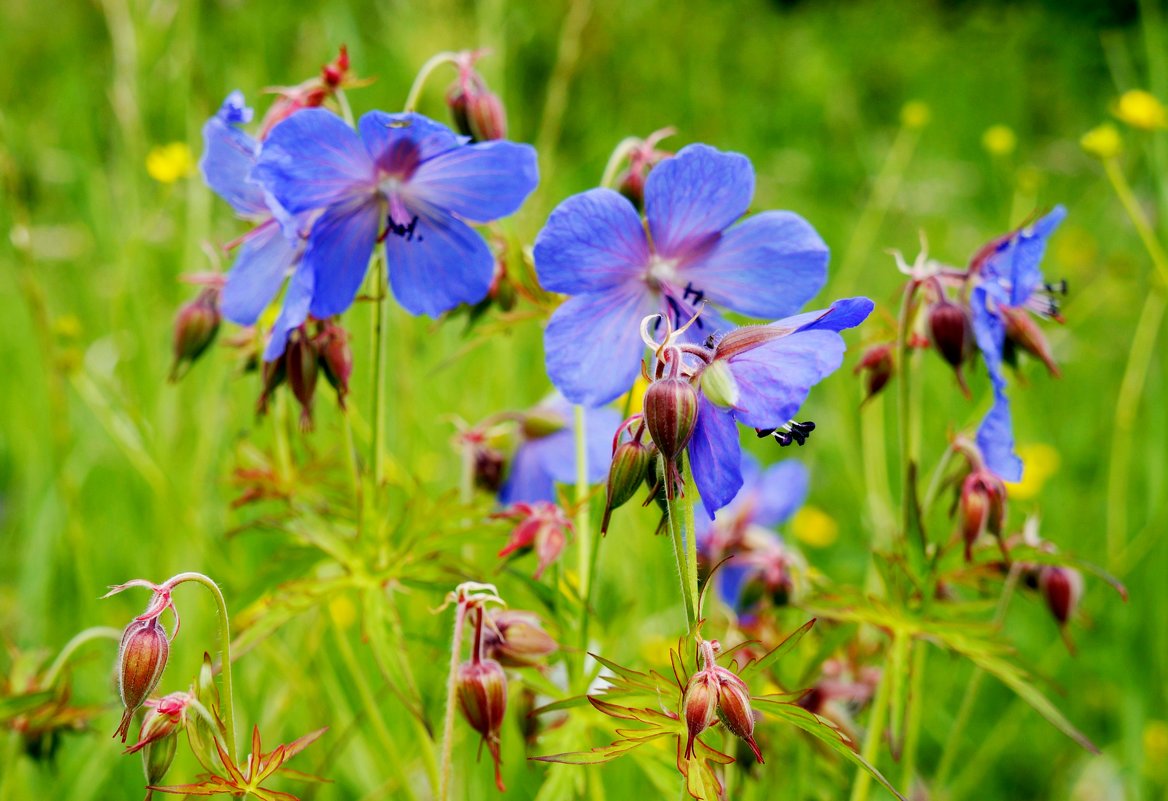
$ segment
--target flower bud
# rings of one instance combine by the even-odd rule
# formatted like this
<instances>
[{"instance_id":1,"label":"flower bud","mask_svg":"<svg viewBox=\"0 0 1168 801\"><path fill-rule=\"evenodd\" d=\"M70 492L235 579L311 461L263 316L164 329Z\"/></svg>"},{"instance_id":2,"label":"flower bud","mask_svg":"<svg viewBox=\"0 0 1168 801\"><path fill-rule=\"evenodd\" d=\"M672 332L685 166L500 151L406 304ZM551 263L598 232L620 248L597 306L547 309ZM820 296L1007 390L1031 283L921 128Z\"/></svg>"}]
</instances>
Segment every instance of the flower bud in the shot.
<instances>
[{"instance_id":1,"label":"flower bud","mask_svg":"<svg viewBox=\"0 0 1168 801\"><path fill-rule=\"evenodd\" d=\"M716 721L719 695L717 678L712 672L704 669L693 674L688 683L682 699L683 715L687 727L688 735L685 756L688 760L693 754L693 745L695 738Z\"/></svg>"},{"instance_id":2,"label":"flower bud","mask_svg":"<svg viewBox=\"0 0 1168 801\"><path fill-rule=\"evenodd\" d=\"M500 731L506 708L507 696L507 684L505 672L499 663L491 659L464 662L460 665L456 678L456 687L459 704L465 718L474 730L479 732L490 751L495 764L496 783L500 791L504 791L500 773L499 744Z\"/></svg>"},{"instance_id":3,"label":"flower bud","mask_svg":"<svg viewBox=\"0 0 1168 801\"><path fill-rule=\"evenodd\" d=\"M693 432L696 423L698 407L697 393L688 381L675 377L657 380L648 387L644 399L644 419L652 440L668 461L674 460L687 444Z\"/></svg>"},{"instance_id":4,"label":"flower bud","mask_svg":"<svg viewBox=\"0 0 1168 801\"><path fill-rule=\"evenodd\" d=\"M313 429L312 411L315 389L319 373L319 357L312 340L308 338L304 329L298 329L289 337L285 354L287 377L291 389L301 407L300 424L301 430L306 432Z\"/></svg>"},{"instance_id":5,"label":"flower bud","mask_svg":"<svg viewBox=\"0 0 1168 801\"><path fill-rule=\"evenodd\" d=\"M993 474L985 470L976 470L968 475L963 482L959 501L966 562L972 558L972 546L981 535L987 531L996 536L1000 536L1005 520L1005 510L1006 492L1004 484Z\"/></svg>"},{"instance_id":6,"label":"flower bud","mask_svg":"<svg viewBox=\"0 0 1168 801\"><path fill-rule=\"evenodd\" d=\"M353 366L353 356L347 331L335 323L327 323L315 340L316 349L319 355L320 366L326 379L336 392L338 403L342 410L345 409L345 399L349 390L349 384Z\"/></svg>"},{"instance_id":7,"label":"flower bud","mask_svg":"<svg viewBox=\"0 0 1168 801\"><path fill-rule=\"evenodd\" d=\"M717 714L729 731L746 742L760 763L764 761L753 735L755 724L754 714L750 702L750 694L747 685L733 672L721 667L715 667L714 671L719 679Z\"/></svg>"},{"instance_id":8,"label":"flower bud","mask_svg":"<svg viewBox=\"0 0 1168 801\"><path fill-rule=\"evenodd\" d=\"M974 341L971 321L965 308L947 300L942 300L932 305L928 314L928 333L930 341L945 361L955 368L959 368L972 352Z\"/></svg>"},{"instance_id":9,"label":"flower bud","mask_svg":"<svg viewBox=\"0 0 1168 801\"><path fill-rule=\"evenodd\" d=\"M322 67L322 79L326 86L333 89L341 86L347 76L350 66L349 56L345 45L341 45L337 58Z\"/></svg>"},{"instance_id":10,"label":"flower bud","mask_svg":"<svg viewBox=\"0 0 1168 801\"><path fill-rule=\"evenodd\" d=\"M173 362L169 377L170 382L178 381L194 362L203 354L213 341L219 329L221 321L218 300L219 289L210 287L203 290L197 297L180 308L175 321L173 341Z\"/></svg>"},{"instance_id":11,"label":"flower bud","mask_svg":"<svg viewBox=\"0 0 1168 801\"><path fill-rule=\"evenodd\" d=\"M617 186L618 191L630 201L639 211L644 209L644 190L646 179L645 170L636 168L632 166L618 177Z\"/></svg>"},{"instance_id":12,"label":"flower bud","mask_svg":"<svg viewBox=\"0 0 1168 801\"><path fill-rule=\"evenodd\" d=\"M1039 586L1049 610L1060 626L1065 625L1076 610L1083 591L1081 575L1076 569L1047 565L1042 568L1039 574Z\"/></svg>"},{"instance_id":13,"label":"flower bud","mask_svg":"<svg viewBox=\"0 0 1168 801\"><path fill-rule=\"evenodd\" d=\"M163 780L173 761L177 751L178 737L177 733L170 733L148 744L142 751L143 770L145 775L147 785L155 785ZM152 798L152 791L148 791L147 799Z\"/></svg>"},{"instance_id":14,"label":"flower bud","mask_svg":"<svg viewBox=\"0 0 1168 801\"><path fill-rule=\"evenodd\" d=\"M472 92L466 99L466 119L472 137L478 142L505 139L507 132L507 121L505 109L499 97L490 90Z\"/></svg>"},{"instance_id":15,"label":"flower bud","mask_svg":"<svg viewBox=\"0 0 1168 801\"><path fill-rule=\"evenodd\" d=\"M894 364L891 344L886 343L879 345L873 346L866 350L854 370L855 374L863 373L865 380L866 401L881 392L891 378L894 371Z\"/></svg>"},{"instance_id":16,"label":"flower bud","mask_svg":"<svg viewBox=\"0 0 1168 801\"><path fill-rule=\"evenodd\" d=\"M484 627L482 647L486 656L497 661L505 667L528 667L538 665L544 658L557 650L558 644L543 628L538 617L533 613L515 610L494 610L489 616L489 624Z\"/></svg>"},{"instance_id":17,"label":"flower bud","mask_svg":"<svg viewBox=\"0 0 1168 801\"><path fill-rule=\"evenodd\" d=\"M165 668L169 652L169 641L165 631L156 617L143 620L134 620L126 628L120 645L118 671L118 685L120 697L125 708L121 722L115 734L124 743L134 714L157 685Z\"/></svg>"},{"instance_id":18,"label":"flower bud","mask_svg":"<svg viewBox=\"0 0 1168 801\"><path fill-rule=\"evenodd\" d=\"M1006 337L1008 343L1029 353L1042 361L1053 376L1058 377L1060 373L1051 353L1047 339L1032 317L1024 309L1012 307L1000 307L1006 323Z\"/></svg>"},{"instance_id":19,"label":"flower bud","mask_svg":"<svg viewBox=\"0 0 1168 801\"><path fill-rule=\"evenodd\" d=\"M726 360L722 359L716 359L702 371L700 379L702 393L714 404L723 408L730 408L735 407L739 399L739 388Z\"/></svg>"},{"instance_id":20,"label":"flower bud","mask_svg":"<svg viewBox=\"0 0 1168 801\"><path fill-rule=\"evenodd\" d=\"M626 503L636 493L647 473L651 470L655 449L637 440L621 443L614 451L607 482L605 511L601 527L602 535L607 532L612 511Z\"/></svg>"},{"instance_id":21,"label":"flower bud","mask_svg":"<svg viewBox=\"0 0 1168 801\"><path fill-rule=\"evenodd\" d=\"M149 745L181 730L185 721L185 711L194 698L185 692L175 692L156 700L145 702L149 708L144 717L138 740L135 744L126 749L125 753L134 753L145 750Z\"/></svg>"}]
</instances>

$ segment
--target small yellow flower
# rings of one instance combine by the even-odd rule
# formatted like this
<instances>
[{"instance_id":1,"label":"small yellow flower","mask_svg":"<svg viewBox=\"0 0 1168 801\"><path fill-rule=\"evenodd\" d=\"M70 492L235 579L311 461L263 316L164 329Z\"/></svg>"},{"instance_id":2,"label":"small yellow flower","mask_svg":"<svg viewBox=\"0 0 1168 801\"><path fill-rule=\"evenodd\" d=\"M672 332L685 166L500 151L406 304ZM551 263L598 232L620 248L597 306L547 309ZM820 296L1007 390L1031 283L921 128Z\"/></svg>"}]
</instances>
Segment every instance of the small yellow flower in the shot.
<instances>
[{"instance_id":1,"label":"small yellow flower","mask_svg":"<svg viewBox=\"0 0 1168 801\"><path fill-rule=\"evenodd\" d=\"M161 183L172 184L192 174L195 168L195 163L191 150L187 144L180 142L175 142L151 148L146 160L146 169L151 178Z\"/></svg>"},{"instance_id":2,"label":"small yellow flower","mask_svg":"<svg viewBox=\"0 0 1168 801\"><path fill-rule=\"evenodd\" d=\"M1101 159L1109 159L1118 156L1122 151L1122 140L1118 131L1115 126L1109 123L1104 123L1090 130L1081 137L1080 144L1084 151L1091 155Z\"/></svg>"},{"instance_id":3,"label":"small yellow flower","mask_svg":"<svg viewBox=\"0 0 1168 801\"><path fill-rule=\"evenodd\" d=\"M817 548L828 547L836 541L839 531L838 524L833 518L820 508L808 505L803 507L796 513L791 522L791 532L796 539L809 546Z\"/></svg>"},{"instance_id":4,"label":"small yellow flower","mask_svg":"<svg viewBox=\"0 0 1168 801\"><path fill-rule=\"evenodd\" d=\"M990 127L984 132L981 140L984 149L992 155L1002 157L1010 155L1015 150L1017 143L1017 136L1009 126L997 124Z\"/></svg>"},{"instance_id":5,"label":"small yellow flower","mask_svg":"<svg viewBox=\"0 0 1168 801\"><path fill-rule=\"evenodd\" d=\"M339 595L329 602L328 607L330 616L335 625L342 630L350 628L357 621L357 611L354 604L347 595Z\"/></svg>"},{"instance_id":6,"label":"small yellow flower","mask_svg":"<svg viewBox=\"0 0 1168 801\"><path fill-rule=\"evenodd\" d=\"M900 116L902 125L911 129L920 129L926 126L930 122L931 112L929 107L925 102L918 100L912 100L903 105Z\"/></svg>"},{"instance_id":7,"label":"small yellow flower","mask_svg":"<svg viewBox=\"0 0 1168 801\"><path fill-rule=\"evenodd\" d=\"M1168 128L1168 113L1163 105L1154 95L1144 90L1135 89L1125 92L1119 99L1114 110L1115 116L1128 125L1144 130L1151 130Z\"/></svg>"},{"instance_id":8,"label":"small yellow flower","mask_svg":"<svg viewBox=\"0 0 1168 801\"><path fill-rule=\"evenodd\" d=\"M1042 443L1032 443L1019 446L1018 452L1025 466L1022 479L1019 483L1007 483L1008 498L1018 500L1029 500L1038 495L1046 481L1058 471L1060 460L1059 454L1052 446Z\"/></svg>"}]
</instances>

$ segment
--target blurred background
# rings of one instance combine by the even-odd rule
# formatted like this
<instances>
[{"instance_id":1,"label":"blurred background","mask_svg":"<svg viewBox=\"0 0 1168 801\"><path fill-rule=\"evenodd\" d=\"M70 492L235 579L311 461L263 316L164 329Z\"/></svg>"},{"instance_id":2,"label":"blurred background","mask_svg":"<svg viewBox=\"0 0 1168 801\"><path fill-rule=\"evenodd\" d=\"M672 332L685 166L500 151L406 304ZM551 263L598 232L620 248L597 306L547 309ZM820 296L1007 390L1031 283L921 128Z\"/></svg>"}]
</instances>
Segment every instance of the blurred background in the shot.
<instances>
[{"instance_id":1,"label":"blurred background","mask_svg":"<svg viewBox=\"0 0 1168 801\"><path fill-rule=\"evenodd\" d=\"M312 554L275 530L246 525L256 512L232 510L232 473L270 443L270 426L253 414L258 381L241 373L231 348L217 346L179 385L166 384L173 314L194 292L179 275L216 268L203 244L231 240L241 228L195 172L203 123L233 88L263 111L262 89L308 79L346 43L356 74L377 80L348 94L355 111L400 108L417 68L437 50L490 47L480 67L507 105L511 138L538 146L542 186L511 224L529 242L559 199L595 185L616 142L672 124L679 132L666 146L701 141L749 155L759 176L754 209L789 208L811 220L832 248L831 279L820 300L865 293L879 304L869 324L851 335L846 366L812 395L817 438L797 455L811 467L815 526L792 533L818 570L837 582L863 581L873 532L887 513L864 480L862 442L894 433L893 404L880 401L860 416L861 383L849 373L863 345L890 337L902 279L886 249L916 255L923 234L933 257L960 266L984 242L1059 202L1070 211L1044 263L1048 278L1069 280L1064 327L1047 327L1063 376L1054 380L1032 363L1012 388L1018 444L1031 472L1011 504L1010 529L1037 513L1046 539L1117 574L1132 594L1126 605L1102 581L1088 579L1072 657L1040 602L1031 596L1012 607L1006 630L1045 691L1104 752L1092 758L992 680L982 688L948 798L1162 799L1168 792L1168 546L1165 542L1165 361L1156 347L1132 416L1117 421L1116 404L1142 304L1154 282L1151 262L1100 162L1079 145L1084 133L1110 120L1124 149L1113 161L1163 236L1166 133L1127 126L1115 118L1117 97L1136 87L1168 99L1161 5L1118 2L817 2L596 0L572 3L445 2L15 2L0 9L0 181L0 298L7 322L0 338L0 642L0 676L22 652L57 648L85 625L122 626L145 598L97 599L111 583L196 569L219 580L233 609L243 610L312 566ZM537 321L471 346L460 325L413 319L394 306L388 420L392 480L437 497L458 483L451 415L473 422L501 409L527 407L548 393ZM370 664L342 598L280 628L238 663L236 691L240 720L258 722L272 746L327 723L334 739L295 765L335 781L304 794L323 799L398 797L382 776L383 751L342 668L334 637L347 637ZM29 758L15 734L1 737L0 799L115 799L142 792L141 766L108 738L119 714L110 684L111 645L93 645L74 669L76 702L106 706L90 732L64 736L51 758ZM648 516L624 512L600 551L597 637L612 658L635 667L656 662L678 634L674 570ZM926 464L945 450L948 432L977 425L989 397L980 368L970 370L974 400L963 399L941 360L926 359L924 442ZM934 764L971 673L968 664L933 657L923 723L921 766ZM191 590L168 676L179 690L215 641L215 609ZM441 596L421 591L406 600L405 629L417 664L444 661L446 624L428 614ZM298 458L322 471L343 470L341 413L324 397L316 431L294 444ZM532 797L545 768L525 761L515 736L504 752L513 797ZM470 736L459 749L473 798L492 797L487 765L473 766ZM650 785L629 765L598 769L610 794ZM368 400L367 336L355 336L354 398ZM443 72L424 95L419 110L445 120ZM1114 437L1125 425L1131 435L1116 476ZM441 679L422 688L430 710L440 709ZM366 332L368 309L357 308L347 317L354 331ZM395 736L409 737L391 704L383 711ZM186 781L196 768L184 754L170 778ZM766 462L779 457L770 441L748 445ZM481 563L494 568L495 537L483 546ZM839 797L831 785L798 797Z\"/></svg>"}]
</instances>

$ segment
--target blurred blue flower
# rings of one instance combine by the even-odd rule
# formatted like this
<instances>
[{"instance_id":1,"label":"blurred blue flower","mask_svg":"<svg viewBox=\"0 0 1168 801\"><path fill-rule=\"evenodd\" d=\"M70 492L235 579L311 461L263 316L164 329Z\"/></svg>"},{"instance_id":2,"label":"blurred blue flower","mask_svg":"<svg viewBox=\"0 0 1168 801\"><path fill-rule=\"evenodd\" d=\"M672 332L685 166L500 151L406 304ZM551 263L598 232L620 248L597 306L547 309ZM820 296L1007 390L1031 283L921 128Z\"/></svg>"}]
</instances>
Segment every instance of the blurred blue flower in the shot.
<instances>
[{"instance_id":1,"label":"blurred blue flower","mask_svg":"<svg viewBox=\"0 0 1168 801\"><path fill-rule=\"evenodd\" d=\"M793 460L782 461L763 470L748 454L741 462L743 485L732 501L723 509L716 522L700 518L695 521L697 546L702 560L709 569L727 557L732 557L715 573L715 586L720 599L739 612L745 611L744 602L759 597L759 592L750 592L751 599L744 599L744 588L754 582L769 595L789 593L792 587L790 568L799 559L796 553L787 547L775 529L792 517L805 501L808 489L808 473L803 464Z\"/></svg>"},{"instance_id":2,"label":"blurred blue flower","mask_svg":"<svg viewBox=\"0 0 1168 801\"><path fill-rule=\"evenodd\" d=\"M535 268L544 289L572 295L551 317L545 332L546 366L553 383L572 402L595 405L609 402L630 387L638 374L643 348L638 336L638 323L647 316L660 312L678 328L705 299L750 316L773 319L794 313L824 285L829 249L809 223L792 212L766 211L736 223L747 211L754 192L754 173L749 159L737 153L724 153L705 145L692 145L654 167L647 178L644 197L647 225L630 202L616 191L600 188L569 197L554 210L534 245ZM699 341L712 332L728 328L709 307L691 334Z\"/></svg>"},{"instance_id":3,"label":"blurred blue flower","mask_svg":"<svg viewBox=\"0 0 1168 801\"><path fill-rule=\"evenodd\" d=\"M574 484L576 480L575 430L574 409L562 396L555 394L526 415L533 424L521 420L521 439L514 455L507 478L499 492L498 498L501 504L508 505L518 502L556 501L555 483ZM615 408L585 408L585 434L587 446L588 481L596 484L606 478L611 461L613 436L622 421Z\"/></svg>"},{"instance_id":4,"label":"blurred blue flower","mask_svg":"<svg viewBox=\"0 0 1168 801\"><path fill-rule=\"evenodd\" d=\"M1014 482L1021 480L1023 463L1015 452L1011 416L1003 364L1007 360L1008 328L1018 327L1018 316L1028 312L1057 319L1057 307L1044 280L1040 265L1049 237L1066 216L1065 207L1058 206L1031 226L1009 233L985 246L974 259L970 269L976 282L970 298L975 337L993 386L994 402L978 429L976 441L989 469L1005 481Z\"/></svg>"},{"instance_id":5,"label":"blurred blue flower","mask_svg":"<svg viewBox=\"0 0 1168 801\"><path fill-rule=\"evenodd\" d=\"M732 330L717 342L710 362L699 365L696 379L701 387L698 418L687 449L695 483L709 517L732 501L743 485L742 455L737 428L738 422L756 429L762 434L795 431L794 439L802 439L806 430L792 420L813 386L838 368L842 362L845 346L839 331L856 326L866 319L875 305L869 299L860 297L840 300L827 310L808 312L765 325L749 326Z\"/></svg>"},{"instance_id":6,"label":"blurred blue flower","mask_svg":"<svg viewBox=\"0 0 1168 801\"><path fill-rule=\"evenodd\" d=\"M358 123L359 135L335 115L322 109L304 109L278 124L266 139L251 177L292 214L316 213L303 258L309 301L296 309L301 316L328 317L345 311L356 297L377 242L384 237L390 284L397 299L410 313L437 316L462 303L476 303L486 296L494 271L494 259L485 241L468 223L485 223L514 213L539 183L534 148L504 141L470 144L442 125L417 114L366 113Z\"/></svg>"},{"instance_id":7,"label":"blurred blue flower","mask_svg":"<svg viewBox=\"0 0 1168 801\"><path fill-rule=\"evenodd\" d=\"M240 325L254 325L266 306L276 297L287 274L296 270L264 355L265 360L271 361L282 353L289 331L304 320L303 308L311 295L311 277L298 267L304 248L299 228L304 221L288 214L273 197L248 178L259 155L260 143L239 127L251 121L253 111L246 106L242 92L233 91L203 127L205 149L199 166L209 187L229 203L239 216L254 223L255 227L238 242L238 255L227 277L220 301L222 316Z\"/></svg>"}]
</instances>

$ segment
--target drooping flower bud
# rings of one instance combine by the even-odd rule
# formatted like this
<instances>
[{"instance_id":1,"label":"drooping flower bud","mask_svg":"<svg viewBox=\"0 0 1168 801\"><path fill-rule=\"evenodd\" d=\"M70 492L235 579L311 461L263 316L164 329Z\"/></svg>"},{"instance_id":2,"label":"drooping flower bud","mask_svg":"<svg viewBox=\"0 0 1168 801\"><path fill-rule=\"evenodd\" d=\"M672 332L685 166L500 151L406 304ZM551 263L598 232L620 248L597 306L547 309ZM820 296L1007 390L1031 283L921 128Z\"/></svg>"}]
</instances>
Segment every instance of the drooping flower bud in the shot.
<instances>
[{"instance_id":1,"label":"drooping flower bud","mask_svg":"<svg viewBox=\"0 0 1168 801\"><path fill-rule=\"evenodd\" d=\"M716 721L719 695L718 678L711 671L703 669L693 674L686 687L682 700L683 714L686 723L688 735L685 754L687 759L693 756L693 745L695 738Z\"/></svg>"},{"instance_id":2,"label":"drooping flower bud","mask_svg":"<svg viewBox=\"0 0 1168 801\"><path fill-rule=\"evenodd\" d=\"M457 698L464 717L473 729L481 735L489 750L495 763L496 784L501 793L505 791L501 778L499 751L501 725L505 715L507 698L507 682L504 670L497 661L490 659L465 661L459 667L456 679Z\"/></svg>"},{"instance_id":3,"label":"drooping flower bud","mask_svg":"<svg viewBox=\"0 0 1168 801\"><path fill-rule=\"evenodd\" d=\"M567 543L569 533L573 531L572 523L560 506L546 501L539 501L531 503L518 502L491 516L497 519L512 519L519 522L512 532L509 541L498 553L498 557L505 557L516 552L525 552L534 548L538 559L537 569L533 576L538 580L546 568L557 559Z\"/></svg>"},{"instance_id":4,"label":"drooping flower bud","mask_svg":"<svg viewBox=\"0 0 1168 801\"><path fill-rule=\"evenodd\" d=\"M1039 572L1039 587L1049 610L1060 626L1065 626L1077 608L1083 589L1081 574L1076 569L1046 564Z\"/></svg>"},{"instance_id":5,"label":"drooping flower bud","mask_svg":"<svg viewBox=\"0 0 1168 801\"><path fill-rule=\"evenodd\" d=\"M158 684L166 665L169 652L169 638L156 616L142 620L135 619L126 628L120 645L118 668L118 689L125 711L115 735L124 743L134 714Z\"/></svg>"},{"instance_id":6,"label":"drooping flower bud","mask_svg":"<svg viewBox=\"0 0 1168 801\"><path fill-rule=\"evenodd\" d=\"M999 309L1005 319L1007 345L1024 350L1042 361L1053 376L1060 377L1060 371L1051 354L1049 344L1044 334L1027 311L1022 308L1003 306Z\"/></svg>"},{"instance_id":7,"label":"drooping flower bud","mask_svg":"<svg viewBox=\"0 0 1168 801\"><path fill-rule=\"evenodd\" d=\"M315 344L320 360L320 366L326 379L336 392L338 403L342 410L346 408L345 403L353 367L353 356L349 341L349 333L337 323L328 322L316 336Z\"/></svg>"},{"instance_id":8,"label":"drooping flower bud","mask_svg":"<svg viewBox=\"0 0 1168 801\"><path fill-rule=\"evenodd\" d=\"M180 308L175 321L173 341L173 362L169 377L170 382L175 382L183 376L189 368L206 350L214 340L220 326L221 318L218 299L220 291L215 287L207 287L197 297Z\"/></svg>"},{"instance_id":9,"label":"drooping flower bud","mask_svg":"<svg viewBox=\"0 0 1168 801\"><path fill-rule=\"evenodd\" d=\"M262 375L262 391L257 401L256 412L260 415L266 414L268 409L268 403L274 393L287 378L287 359L282 355L271 361L263 362Z\"/></svg>"},{"instance_id":10,"label":"drooping flower bud","mask_svg":"<svg viewBox=\"0 0 1168 801\"><path fill-rule=\"evenodd\" d=\"M731 671L717 666L715 670L719 680L717 714L727 728L736 736L744 740L751 749L760 764L764 761L753 735L755 724L754 713L751 706L749 689L743 680Z\"/></svg>"},{"instance_id":11,"label":"drooping flower bud","mask_svg":"<svg viewBox=\"0 0 1168 801\"><path fill-rule=\"evenodd\" d=\"M482 647L486 657L496 660L505 667L530 667L540 664L544 658L558 649L558 643L543 629L539 617L533 613L516 610L491 610L488 622L484 627Z\"/></svg>"},{"instance_id":12,"label":"drooping flower bud","mask_svg":"<svg viewBox=\"0 0 1168 801\"><path fill-rule=\"evenodd\" d=\"M311 431L313 427L312 410L315 391L319 373L319 357L313 342L302 328L293 331L288 341L285 354L288 384L301 407L301 412L299 424L302 431Z\"/></svg>"},{"instance_id":13,"label":"drooping flower bud","mask_svg":"<svg viewBox=\"0 0 1168 801\"><path fill-rule=\"evenodd\" d=\"M567 427L568 423L563 413L548 406L542 405L523 412L521 420L521 432L524 438L529 440L542 438L557 433Z\"/></svg>"},{"instance_id":14,"label":"drooping flower bud","mask_svg":"<svg viewBox=\"0 0 1168 801\"><path fill-rule=\"evenodd\" d=\"M928 314L928 330L929 340L942 358L956 370L963 390L967 393L960 367L971 354L975 345L971 320L967 310L962 306L945 299L941 299L930 307Z\"/></svg>"},{"instance_id":15,"label":"drooping flower bud","mask_svg":"<svg viewBox=\"0 0 1168 801\"><path fill-rule=\"evenodd\" d=\"M644 418L651 438L667 461L672 462L681 452L689 441L696 424L698 405L697 393L687 380L675 377L654 381L647 390L644 399Z\"/></svg>"},{"instance_id":16,"label":"drooping flower bud","mask_svg":"<svg viewBox=\"0 0 1168 801\"><path fill-rule=\"evenodd\" d=\"M505 140L507 133L507 117L501 99L494 93L486 89L470 94L466 101L466 114L468 126L475 141Z\"/></svg>"},{"instance_id":17,"label":"drooping flower bud","mask_svg":"<svg viewBox=\"0 0 1168 801\"><path fill-rule=\"evenodd\" d=\"M987 532L1000 537L1005 520L1006 489L1003 483L992 473L983 469L973 471L963 480L959 502L962 534L965 546L965 561L970 561L972 557L972 546L981 535Z\"/></svg>"},{"instance_id":18,"label":"drooping flower bud","mask_svg":"<svg viewBox=\"0 0 1168 801\"><path fill-rule=\"evenodd\" d=\"M605 511L601 526L602 535L607 532L612 511L626 503L636 492L651 469L656 450L654 446L645 444L637 439L620 444L614 451L607 482Z\"/></svg>"},{"instance_id":19,"label":"drooping flower bud","mask_svg":"<svg viewBox=\"0 0 1168 801\"><path fill-rule=\"evenodd\" d=\"M126 749L125 753L136 753L145 749L153 743L181 730L185 722L185 712L194 699L189 693L179 691L155 700L149 700L144 703L148 708L143 720L138 740L135 744Z\"/></svg>"},{"instance_id":20,"label":"drooping flower bud","mask_svg":"<svg viewBox=\"0 0 1168 801\"><path fill-rule=\"evenodd\" d=\"M732 408L737 405L740 393L737 383L726 360L722 359L714 359L701 373L700 382L703 395L717 406L724 408Z\"/></svg>"},{"instance_id":21,"label":"drooping flower bud","mask_svg":"<svg viewBox=\"0 0 1168 801\"><path fill-rule=\"evenodd\" d=\"M894 363L892 354L893 346L888 343L873 346L866 350L854 370L854 374L864 373L866 394L865 402L881 392L891 378L894 370Z\"/></svg>"}]
</instances>

